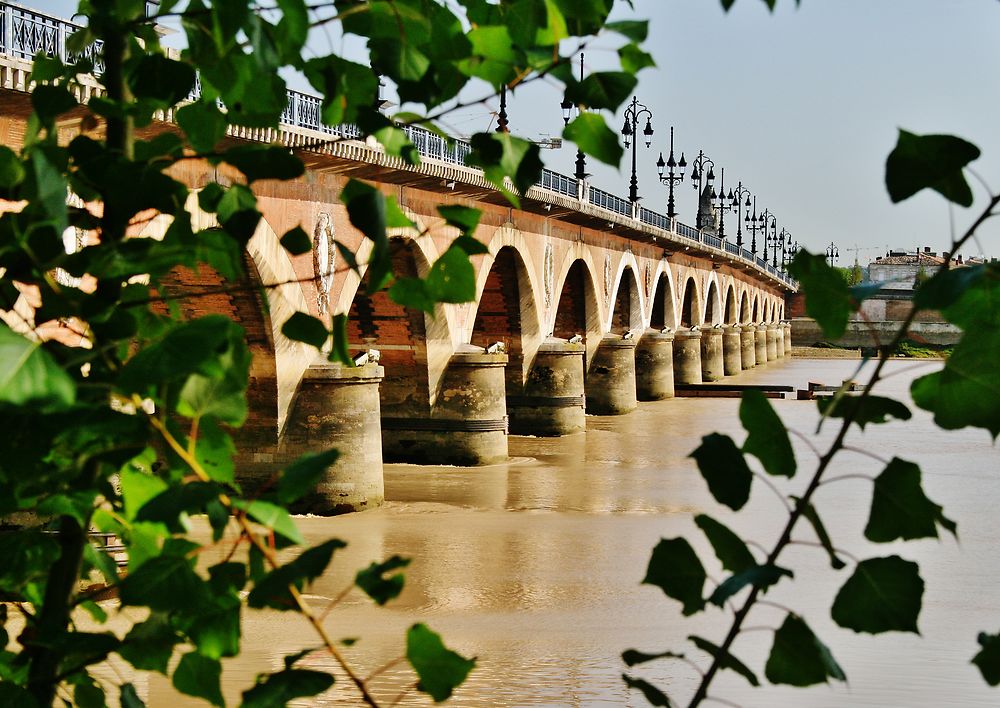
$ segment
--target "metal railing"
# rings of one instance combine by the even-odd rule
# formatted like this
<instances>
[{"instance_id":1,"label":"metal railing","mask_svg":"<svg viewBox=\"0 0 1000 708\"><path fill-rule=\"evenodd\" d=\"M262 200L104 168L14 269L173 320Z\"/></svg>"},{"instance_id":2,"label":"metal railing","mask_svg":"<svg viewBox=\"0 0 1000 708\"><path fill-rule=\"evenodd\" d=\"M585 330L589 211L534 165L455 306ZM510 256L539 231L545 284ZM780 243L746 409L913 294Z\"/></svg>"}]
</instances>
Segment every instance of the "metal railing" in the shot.
<instances>
[{"instance_id":1,"label":"metal railing","mask_svg":"<svg viewBox=\"0 0 1000 708\"><path fill-rule=\"evenodd\" d=\"M101 74L104 69L101 43L94 43L77 56L67 53L66 39L83 26L19 6L0 1L0 54L29 62L40 52L71 62L84 58L92 61L95 74ZM666 216L645 208L639 208L637 221L729 253L792 286L796 283L786 274L744 248L741 253L734 245L675 220L673 224ZM286 107L279 118L282 125L316 131L349 139L362 139L366 136L355 124L332 126L325 124L322 119L322 100L318 97L289 89ZM400 125L402 129L422 157L464 166L472 148L468 141L447 138L420 126ZM590 185L582 196L582 202L628 218L632 218L632 205L628 200ZM535 187L575 199L579 196L580 183L577 179L545 168ZM200 78L196 78L196 83L189 96L190 100L196 100L201 94Z\"/></svg>"}]
</instances>

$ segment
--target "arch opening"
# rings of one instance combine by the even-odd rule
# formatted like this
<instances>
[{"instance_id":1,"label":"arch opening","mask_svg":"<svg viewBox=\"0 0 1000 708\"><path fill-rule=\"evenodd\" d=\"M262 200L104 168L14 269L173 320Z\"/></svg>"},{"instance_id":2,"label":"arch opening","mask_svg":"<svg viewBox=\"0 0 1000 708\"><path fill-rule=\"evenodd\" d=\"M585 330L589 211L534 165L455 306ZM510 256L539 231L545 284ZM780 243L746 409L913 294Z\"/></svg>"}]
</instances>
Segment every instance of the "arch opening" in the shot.
<instances>
[{"instance_id":1,"label":"arch opening","mask_svg":"<svg viewBox=\"0 0 1000 708\"><path fill-rule=\"evenodd\" d=\"M730 325L735 325L738 321L736 303L735 290L731 284L727 291L724 310L724 323Z\"/></svg>"},{"instance_id":2,"label":"arch opening","mask_svg":"<svg viewBox=\"0 0 1000 708\"><path fill-rule=\"evenodd\" d=\"M619 283L612 314L610 331L614 334L624 334L641 328L642 319L637 280L631 267L626 267L623 271Z\"/></svg>"},{"instance_id":3,"label":"arch opening","mask_svg":"<svg viewBox=\"0 0 1000 708\"><path fill-rule=\"evenodd\" d=\"M749 297L746 291L744 291L741 298L739 311L740 321L743 324L749 324L751 320L751 315Z\"/></svg>"},{"instance_id":4,"label":"arch opening","mask_svg":"<svg viewBox=\"0 0 1000 708\"><path fill-rule=\"evenodd\" d=\"M696 286L693 279L689 278L686 283L682 306L681 325L688 328L694 326L702 321L698 310Z\"/></svg>"},{"instance_id":5,"label":"arch opening","mask_svg":"<svg viewBox=\"0 0 1000 708\"><path fill-rule=\"evenodd\" d=\"M599 343L601 328L596 291L584 260L576 259L570 267L563 284L556 307L552 336L568 340L577 335L582 336L586 346L588 364Z\"/></svg>"},{"instance_id":6,"label":"arch opening","mask_svg":"<svg viewBox=\"0 0 1000 708\"><path fill-rule=\"evenodd\" d=\"M721 313L719 312L721 308L719 301L719 296L718 287L714 281L709 286L708 295L706 301L704 320L704 325L712 325L717 323L717 318Z\"/></svg>"}]
</instances>

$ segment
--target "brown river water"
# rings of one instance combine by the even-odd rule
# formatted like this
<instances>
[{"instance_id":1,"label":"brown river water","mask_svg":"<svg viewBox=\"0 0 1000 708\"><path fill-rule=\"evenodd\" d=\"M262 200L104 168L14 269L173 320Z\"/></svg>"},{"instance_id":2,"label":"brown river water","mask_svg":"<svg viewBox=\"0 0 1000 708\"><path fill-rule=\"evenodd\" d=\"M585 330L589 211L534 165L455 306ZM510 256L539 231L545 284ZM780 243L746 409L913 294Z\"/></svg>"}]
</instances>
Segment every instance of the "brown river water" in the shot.
<instances>
[{"instance_id":1,"label":"brown river water","mask_svg":"<svg viewBox=\"0 0 1000 708\"><path fill-rule=\"evenodd\" d=\"M336 535L351 544L337 555L329 572L309 590L309 600L319 609L350 583L356 569L397 553L413 558L402 597L380 609L354 590L325 619L333 637L361 637L345 654L362 675L403 654L405 628L419 620L442 634L450 647L479 659L476 668L449 706L642 706L645 701L621 683L623 649L682 651L702 662L685 637L695 633L719 643L728 624L728 613L716 608L691 618L682 618L679 604L641 582L653 546L662 537L685 536L695 545L712 578L723 574L692 518L706 511L746 537L770 547L786 515L774 493L756 480L750 503L737 515L713 501L688 455L704 434L720 430L742 440L735 399L690 398L643 404L627 417L587 417L587 433L560 439L510 438L511 462L482 469L386 465L386 505L380 509L331 519L303 518L298 522L311 543ZM851 570L833 572L823 551L808 545L792 546L780 560L797 575L773 588L765 598L801 613L843 666L850 682L803 689L767 686L752 690L738 674L723 672L711 693L739 706L999 706L1000 690L989 689L969 662L977 650L976 633L1000 630L1000 463L989 435L981 430L940 432L923 411L914 410L914 421L876 426L849 435L852 448L837 457L831 476L877 474L883 465L864 452L886 459L897 455L920 463L926 491L959 526L960 543L949 537L878 547L863 540L872 483L854 476L819 488L815 501L837 546L858 558L896 553L919 562L926 585L918 635L862 635L837 627L828 616L833 597ZM232 705L258 672L281 668L281 656L317 644L304 620L289 613L247 611L242 656L224 662L224 693ZM809 445L823 449L835 435L833 424L814 434L818 417L814 402L772 401L784 421L808 439L792 438L801 469L796 479L777 485L789 494L801 490L816 458ZM738 383L782 383L804 388L807 381L837 382L854 374L859 361L794 359L742 375ZM755 609L733 651L760 675L783 610L768 606ZM633 670L684 704L694 690L698 676L685 662L656 661ZM881 392L906 399L910 380L940 362L891 362ZM404 662L384 672L372 683L375 694L389 705L415 678ZM139 677L136 684L151 706L187 705L161 677ZM360 700L340 676L335 690L295 705L357 705ZM316 653L300 665L333 670L331 659ZM411 691L400 705L430 705L430 700ZM794 537L814 542L812 531L800 526Z\"/></svg>"}]
</instances>

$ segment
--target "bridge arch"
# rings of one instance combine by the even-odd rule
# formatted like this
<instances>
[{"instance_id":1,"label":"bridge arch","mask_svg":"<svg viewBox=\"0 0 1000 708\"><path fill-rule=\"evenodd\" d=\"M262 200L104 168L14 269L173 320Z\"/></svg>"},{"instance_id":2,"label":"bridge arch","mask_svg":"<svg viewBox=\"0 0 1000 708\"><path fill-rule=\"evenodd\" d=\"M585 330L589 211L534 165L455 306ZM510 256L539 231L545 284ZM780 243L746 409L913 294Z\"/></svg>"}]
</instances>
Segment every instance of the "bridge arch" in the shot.
<instances>
[{"instance_id":1,"label":"bridge arch","mask_svg":"<svg viewBox=\"0 0 1000 708\"><path fill-rule=\"evenodd\" d=\"M524 252L513 245L495 239L491 245L491 254L484 259L479 274L476 299L468 320L469 326L468 343L485 348L496 342L503 342L508 356L507 377L511 384L522 385L528 369L541 341L541 330L536 298L536 290L533 286L530 267L525 263Z\"/></svg>"},{"instance_id":2,"label":"bridge arch","mask_svg":"<svg viewBox=\"0 0 1000 708\"><path fill-rule=\"evenodd\" d=\"M660 330L666 327L676 331L678 325L677 309L674 295L675 291L675 285L672 273L666 261L661 261L654 277L655 284L651 298L651 308L649 314L650 327Z\"/></svg>"},{"instance_id":3,"label":"bridge arch","mask_svg":"<svg viewBox=\"0 0 1000 708\"><path fill-rule=\"evenodd\" d=\"M585 342L587 365L590 362L599 344L603 331L602 312L598 301L595 271L591 260L587 251L581 249L567 254L560 269L553 292L557 294L553 301L550 315L552 323L550 332L555 338L568 339L580 334Z\"/></svg>"},{"instance_id":4,"label":"bridge arch","mask_svg":"<svg viewBox=\"0 0 1000 708\"><path fill-rule=\"evenodd\" d=\"M751 308L748 290L745 286L742 291L739 308L739 318L740 323L745 325L751 322Z\"/></svg>"},{"instance_id":5,"label":"bridge arch","mask_svg":"<svg viewBox=\"0 0 1000 708\"><path fill-rule=\"evenodd\" d=\"M637 262L633 254L627 253L621 258L612 297L610 299L609 323L608 332L616 334L623 334L630 331L640 334L644 327L644 303L638 277L639 270Z\"/></svg>"},{"instance_id":6,"label":"bridge arch","mask_svg":"<svg viewBox=\"0 0 1000 708\"><path fill-rule=\"evenodd\" d=\"M722 321L722 309L718 281L713 272L708 278L706 286L707 292L704 308L704 324L707 326L718 324Z\"/></svg>"},{"instance_id":7,"label":"bridge arch","mask_svg":"<svg viewBox=\"0 0 1000 708\"><path fill-rule=\"evenodd\" d=\"M726 294L724 302L723 317L723 323L730 325L734 325L738 323L738 306L736 298L736 289L731 281L726 288Z\"/></svg>"},{"instance_id":8,"label":"bridge arch","mask_svg":"<svg viewBox=\"0 0 1000 708\"><path fill-rule=\"evenodd\" d=\"M692 276L687 276L681 298L681 309L680 326L688 328L702 324L704 320L701 305L701 300L696 278Z\"/></svg>"}]
</instances>

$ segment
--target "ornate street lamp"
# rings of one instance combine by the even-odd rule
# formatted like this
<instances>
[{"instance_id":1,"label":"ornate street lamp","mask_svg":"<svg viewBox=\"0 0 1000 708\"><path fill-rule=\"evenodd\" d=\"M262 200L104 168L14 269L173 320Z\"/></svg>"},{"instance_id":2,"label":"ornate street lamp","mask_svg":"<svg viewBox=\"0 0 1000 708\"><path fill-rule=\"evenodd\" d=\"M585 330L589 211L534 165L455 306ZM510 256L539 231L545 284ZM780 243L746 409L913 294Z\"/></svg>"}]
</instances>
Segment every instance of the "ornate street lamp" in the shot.
<instances>
[{"instance_id":1,"label":"ornate street lamp","mask_svg":"<svg viewBox=\"0 0 1000 708\"><path fill-rule=\"evenodd\" d=\"M769 210L765 209L759 216L760 225L763 231L764 237L764 248L762 256L765 263L768 259L768 245L773 243L777 232L775 216Z\"/></svg>"},{"instance_id":2,"label":"ornate street lamp","mask_svg":"<svg viewBox=\"0 0 1000 708\"><path fill-rule=\"evenodd\" d=\"M561 106L564 123L567 126L570 120L580 115L581 109L573 104L565 96ZM585 180L589 175L586 171L585 154L578 147L576 157L576 167L574 176L579 180ZM584 78L584 53L580 52L580 81L582 82Z\"/></svg>"},{"instance_id":3,"label":"ornate street lamp","mask_svg":"<svg viewBox=\"0 0 1000 708\"><path fill-rule=\"evenodd\" d=\"M646 116L646 123L642 132L646 147L650 147L654 130L651 123L652 113L645 105L638 102L635 96L625 110L624 123L621 131L624 139L625 149L632 148L632 166L629 197L632 204L636 204L639 200L636 167L636 147L638 140L638 124L641 117Z\"/></svg>"},{"instance_id":4,"label":"ornate street lamp","mask_svg":"<svg viewBox=\"0 0 1000 708\"><path fill-rule=\"evenodd\" d=\"M783 227L779 236L782 242L782 256L781 267L784 272L792 260L799 246L797 241L793 242L791 233Z\"/></svg>"},{"instance_id":5,"label":"ornate street lamp","mask_svg":"<svg viewBox=\"0 0 1000 708\"><path fill-rule=\"evenodd\" d=\"M711 195L713 199L717 198L716 207L719 213L719 224L718 237L725 240L724 221L724 214L730 209L730 205L734 198L731 189L728 198L725 192L724 173L724 167L721 172L720 186L718 196L713 188Z\"/></svg>"},{"instance_id":6,"label":"ornate street lamp","mask_svg":"<svg viewBox=\"0 0 1000 708\"><path fill-rule=\"evenodd\" d=\"M751 251L751 255L755 260L757 253L757 245L756 240L757 232L763 229L763 214L759 221L756 211L756 197L753 195L753 208L752 213L746 213L744 217L744 221L746 228L752 233Z\"/></svg>"},{"instance_id":7,"label":"ornate street lamp","mask_svg":"<svg viewBox=\"0 0 1000 708\"><path fill-rule=\"evenodd\" d=\"M835 260L839 259L839 251L835 243L831 242L826 250L826 256L829 263L832 266Z\"/></svg>"},{"instance_id":8,"label":"ornate street lamp","mask_svg":"<svg viewBox=\"0 0 1000 708\"><path fill-rule=\"evenodd\" d=\"M738 226L736 246L741 256L743 246L742 233L744 209L749 209L751 205L749 190L744 187L740 180L736 189L730 191L727 197L729 201L728 206L720 207L732 212L736 213Z\"/></svg>"},{"instance_id":9,"label":"ornate street lamp","mask_svg":"<svg viewBox=\"0 0 1000 708\"><path fill-rule=\"evenodd\" d=\"M683 181L687 165L683 151L679 162L674 159L674 127L670 126L670 138L669 157L665 162L661 151L656 164L661 183L668 185L667 218L672 219L676 217L674 194L674 185ZM675 174L675 169L680 170ZM663 173L666 166L666 174Z\"/></svg>"},{"instance_id":10,"label":"ornate street lamp","mask_svg":"<svg viewBox=\"0 0 1000 708\"><path fill-rule=\"evenodd\" d=\"M497 117L498 121L495 132L500 133L510 133L509 126L508 116L506 108L507 92L507 85L503 84L501 88L499 113Z\"/></svg>"},{"instance_id":11,"label":"ornate street lamp","mask_svg":"<svg viewBox=\"0 0 1000 708\"><path fill-rule=\"evenodd\" d=\"M699 202L699 208L696 220L696 227L700 229L705 226L704 217L700 208L700 199L705 187L711 188L714 183L714 161L709 158L703 151L699 151L698 155L692 163L692 171L690 176L693 188L697 191Z\"/></svg>"}]
</instances>

